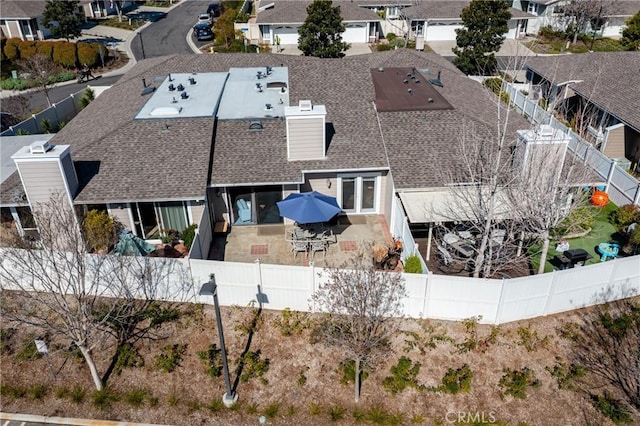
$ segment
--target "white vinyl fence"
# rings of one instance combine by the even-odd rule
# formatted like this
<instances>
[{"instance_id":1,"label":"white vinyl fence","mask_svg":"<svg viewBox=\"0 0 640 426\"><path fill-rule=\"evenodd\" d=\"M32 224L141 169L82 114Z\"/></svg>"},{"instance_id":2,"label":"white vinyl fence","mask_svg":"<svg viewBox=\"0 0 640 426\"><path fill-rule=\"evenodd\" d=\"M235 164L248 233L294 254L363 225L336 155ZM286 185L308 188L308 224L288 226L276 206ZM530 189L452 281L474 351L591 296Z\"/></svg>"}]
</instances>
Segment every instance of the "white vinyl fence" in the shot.
<instances>
[{"instance_id":1,"label":"white vinyl fence","mask_svg":"<svg viewBox=\"0 0 640 426\"><path fill-rule=\"evenodd\" d=\"M606 183L606 191L613 202L619 206L630 204L640 205L640 182L620 167L611 159L606 156L558 120L550 113L542 108L535 102L531 100L514 85L503 81L504 89L509 95L510 101L522 115L535 124L546 124L562 131L570 138L569 147L570 151L593 169Z\"/></svg>"},{"instance_id":2,"label":"white vinyl fence","mask_svg":"<svg viewBox=\"0 0 640 426\"><path fill-rule=\"evenodd\" d=\"M481 323L498 324L553 314L618 299L640 295L640 256L614 259L603 263L538 275L509 279L495 280L428 274L403 274L408 294L404 302L404 316L415 318L428 318L458 321L475 316L482 316ZM145 266L157 265L155 293L159 300L191 301L210 304L214 301L208 296L198 296L199 289L214 273L221 305L245 306L260 303L267 309L281 310L285 308L301 311L310 311L309 298L328 279L327 271L320 267L227 262L190 259L141 258ZM20 253L20 249L0 249L0 262L6 265L9 250ZM109 282L98 285L103 296L108 294ZM2 288L8 288L8 281L3 279ZM89 255L99 260L100 255ZM27 283L31 277L23 276ZM122 264L116 260L113 265Z\"/></svg>"},{"instance_id":3,"label":"white vinyl fence","mask_svg":"<svg viewBox=\"0 0 640 426\"><path fill-rule=\"evenodd\" d=\"M404 260L410 255L417 254L422 266L424 273L428 273L429 270L423 258L418 254L418 245L416 244L412 234L406 217L401 206L398 198L394 198L392 205L392 210L390 228L392 235L403 243L402 260Z\"/></svg>"}]
</instances>

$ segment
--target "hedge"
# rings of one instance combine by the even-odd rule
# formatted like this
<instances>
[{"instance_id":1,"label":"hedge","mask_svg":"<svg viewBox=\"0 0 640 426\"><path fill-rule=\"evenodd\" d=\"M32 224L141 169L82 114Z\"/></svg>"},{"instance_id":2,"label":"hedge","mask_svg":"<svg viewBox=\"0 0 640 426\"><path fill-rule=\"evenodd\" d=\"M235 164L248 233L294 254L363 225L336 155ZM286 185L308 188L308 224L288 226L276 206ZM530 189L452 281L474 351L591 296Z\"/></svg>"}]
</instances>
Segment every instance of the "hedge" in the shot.
<instances>
[{"instance_id":1,"label":"hedge","mask_svg":"<svg viewBox=\"0 0 640 426\"><path fill-rule=\"evenodd\" d=\"M75 68L78 62L77 58L76 47L76 43L71 43L64 41L54 42L53 53L53 60L57 63L62 65L68 68Z\"/></svg>"},{"instance_id":2,"label":"hedge","mask_svg":"<svg viewBox=\"0 0 640 426\"><path fill-rule=\"evenodd\" d=\"M10 60L14 60L19 59L19 45L21 41L19 38L11 38L7 40L3 50L5 56Z\"/></svg>"},{"instance_id":3,"label":"hedge","mask_svg":"<svg viewBox=\"0 0 640 426\"><path fill-rule=\"evenodd\" d=\"M0 37L0 60L4 60L7 59L7 58L4 52L5 47L7 40L6 38L2 37Z\"/></svg>"},{"instance_id":4,"label":"hedge","mask_svg":"<svg viewBox=\"0 0 640 426\"><path fill-rule=\"evenodd\" d=\"M37 50L36 45L37 45L36 41L30 41L26 40L28 41L21 41L18 45L19 53L20 51L19 56L22 58L27 58L32 56L36 54Z\"/></svg>"},{"instance_id":5,"label":"hedge","mask_svg":"<svg viewBox=\"0 0 640 426\"><path fill-rule=\"evenodd\" d=\"M53 55L53 43L51 42L38 42L36 46L37 53L49 59L52 59Z\"/></svg>"},{"instance_id":6,"label":"hedge","mask_svg":"<svg viewBox=\"0 0 640 426\"><path fill-rule=\"evenodd\" d=\"M78 60L80 64L86 64L91 67L96 65L99 59L99 53L98 51L99 43L93 43L77 42L77 52Z\"/></svg>"}]
</instances>

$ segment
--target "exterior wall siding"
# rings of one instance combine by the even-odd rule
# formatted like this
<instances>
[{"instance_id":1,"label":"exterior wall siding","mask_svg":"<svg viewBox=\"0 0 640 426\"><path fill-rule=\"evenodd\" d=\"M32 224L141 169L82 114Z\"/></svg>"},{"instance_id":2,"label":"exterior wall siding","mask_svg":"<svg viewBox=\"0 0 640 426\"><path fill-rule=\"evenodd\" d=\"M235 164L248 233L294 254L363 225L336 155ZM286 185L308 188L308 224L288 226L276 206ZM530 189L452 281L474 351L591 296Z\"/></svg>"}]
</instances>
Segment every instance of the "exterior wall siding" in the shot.
<instances>
[{"instance_id":1,"label":"exterior wall siding","mask_svg":"<svg viewBox=\"0 0 640 426\"><path fill-rule=\"evenodd\" d=\"M198 203L189 202L188 205L190 210L191 216L191 220L189 224L187 225L194 224L198 224L200 223L205 210L205 205L204 203L196 204Z\"/></svg>"},{"instance_id":2,"label":"exterior wall siding","mask_svg":"<svg viewBox=\"0 0 640 426\"><path fill-rule=\"evenodd\" d=\"M604 151L604 154L611 158L625 158L625 135L624 126L620 126L617 128L609 130L607 140Z\"/></svg>"},{"instance_id":3,"label":"exterior wall siding","mask_svg":"<svg viewBox=\"0 0 640 426\"><path fill-rule=\"evenodd\" d=\"M130 212L129 206L124 204L108 204L108 211L110 215L114 217L126 227L127 229L132 230L134 229L134 225L135 224L131 223Z\"/></svg>"},{"instance_id":4,"label":"exterior wall siding","mask_svg":"<svg viewBox=\"0 0 640 426\"><path fill-rule=\"evenodd\" d=\"M60 191L66 194L67 190L60 168L60 163L54 159L50 161L19 162L18 166L25 190L32 205L37 203L49 201L52 193Z\"/></svg>"},{"instance_id":5,"label":"exterior wall siding","mask_svg":"<svg viewBox=\"0 0 640 426\"><path fill-rule=\"evenodd\" d=\"M324 119L320 117L311 117L300 119L287 118L287 125L289 160L295 160L320 159L324 157L325 132L324 125Z\"/></svg>"},{"instance_id":6,"label":"exterior wall siding","mask_svg":"<svg viewBox=\"0 0 640 426\"><path fill-rule=\"evenodd\" d=\"M63 172L68 186L69 186L69 191L72 198L76 195L79 185L77 177L71 156L72 155L67 155L63 157L62 156L61 160Z\"/></svg>"}]
</instances>

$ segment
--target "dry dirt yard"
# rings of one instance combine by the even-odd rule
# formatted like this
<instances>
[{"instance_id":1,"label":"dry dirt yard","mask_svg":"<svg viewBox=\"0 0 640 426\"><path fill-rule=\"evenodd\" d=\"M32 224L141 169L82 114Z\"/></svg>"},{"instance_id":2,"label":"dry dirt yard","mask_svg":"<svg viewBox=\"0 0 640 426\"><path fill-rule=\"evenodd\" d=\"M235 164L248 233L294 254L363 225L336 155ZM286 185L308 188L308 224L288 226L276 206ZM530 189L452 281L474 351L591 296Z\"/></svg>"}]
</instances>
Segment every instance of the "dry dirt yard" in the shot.
<instances>
[{"instance_id":1,"label":"dry dirt yard","mask_svg":"<svg viewBox=\"0 0 640 426\"><path fill-rule=\"evenodd\" d=\"M6 412L141 422L170 425L260 425L260 418L273 425L364 424L422 424L427 425L478 424L523 425L609 425L613 423L598 412L584 393L559 388L557 381L547 369L568 356L569 342L558 333L562 326L581 319L586 310L507 324L497 327L477 325L477 340L473 340L464 323L428 320L401 320L402 331L393 338L392 347L370 371L363 384L361 401L354 403L353 386L341 383L338 365L346 357L342 351L315 341L311 328L305 325L313 318L305 314L292 314L292 336L282 336L283 313L263 309L251 338L248 332L257 309L249 307L223 307L222 315L233 382L240 354L247 349L259 354L259 360L268 360L268 369L260 376L260 363L246 363L243 371L253 377L238 382L239 403L232 409L223 408L220 401L224 391L224 378L209 376L198 354L217 340L212 306L190 305L185 307L190 313L166 328L166 339L139 342L135 347L144 359L144 366L126 368L108 381L112 399L96 400L88 369L66 350L55 350L57 342L50 342L50 358L25 359L24 345L38 335L22 326L8 338L10 325L4 317L1 325L4 339L1 357L2 411ZM527 388L525 400L504 395L499 384L504 369L521 369L525 367L532 369L541 386ZM381 384L402 356L420 364L415 381L419 388L409 387L392 396ZM448 368L457 369L466 364L473 374L469 391L453 395L428 389L439 386ZM184 353L173 372L164 372L157 367L155 359L167 345L184 345ZM102 373L109 362L107 354L95 351L99 369ZM477 350L461 351L459 345L479 341Z\"/></svg>"}]
</instances>

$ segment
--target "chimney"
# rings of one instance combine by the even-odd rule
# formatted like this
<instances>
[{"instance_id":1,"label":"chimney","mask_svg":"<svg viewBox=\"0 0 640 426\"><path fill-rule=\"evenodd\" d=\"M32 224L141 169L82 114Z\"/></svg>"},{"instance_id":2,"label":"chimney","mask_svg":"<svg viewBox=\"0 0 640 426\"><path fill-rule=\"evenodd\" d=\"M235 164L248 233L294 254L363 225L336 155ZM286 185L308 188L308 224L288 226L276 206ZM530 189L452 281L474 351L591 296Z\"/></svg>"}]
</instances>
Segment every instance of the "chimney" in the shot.
<instances>
[{"instance_id":1,"label":"chimney","mask_svg":"<svg viewBox=\"0 0 640 426\"><path fill-rule=\"evenodd\" d=\"M326 154L326 133L325 129L326 109L324 105L315 105L309 100L300 100L298 106L284 107L285 113L287 136L288 161L305 160L324 159Z\"/></svg>"},{"instance_id":2,"label":"chimney","mask_svg":"<svg viewBox=\"0 0 640 426\"><path fill-rule=\"evenodd\" d=\"M523 172L527 173L530 168L548 167L552 165L556 166L557 174L557 178L559 178L564 162L569 141L569 137L563 132L548 125L541 125L535 130L519 130L513 159L514 165L522 168Z\"/></svg>"}]
</instances>

